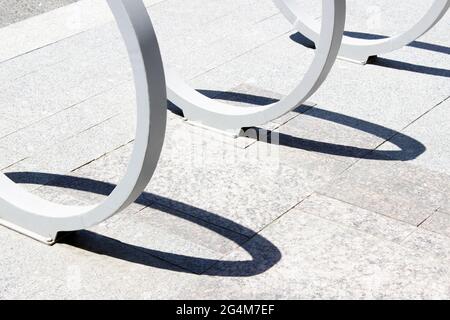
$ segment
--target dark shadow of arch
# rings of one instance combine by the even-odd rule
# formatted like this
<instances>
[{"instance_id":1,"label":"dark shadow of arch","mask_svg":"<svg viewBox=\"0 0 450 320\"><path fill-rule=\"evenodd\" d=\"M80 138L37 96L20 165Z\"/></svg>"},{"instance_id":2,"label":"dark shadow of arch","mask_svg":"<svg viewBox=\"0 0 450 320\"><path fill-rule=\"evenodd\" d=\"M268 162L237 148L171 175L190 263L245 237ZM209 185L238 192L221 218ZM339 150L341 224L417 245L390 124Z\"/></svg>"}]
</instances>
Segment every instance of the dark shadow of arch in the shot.
<instances>
[{"instance_id":1,"label":"dark shadow of arch","mask_svg":"<svg viewBox=\"0 0 450 320\"><path fill-rule=\"evenodd\" d=\"M310 49L316 49L316 45L315 45L314 41L313 41L302 34L303 33L298 32L291 35L290 34L290 39L295 42L302 45L303 46Z\"/></svg>"},{"instance_id":2,"label":"dark shadow of arch","mask_svg":"<svg viewBox=\"0 0 450 320\"><path fill-rule=\"evenodd\" d=\"M416 40L409 44L407 46L429 51L432 51L445 54L450 55L450 47L424 42ZM385 39L389 36L359 32L349 31L345 31L344 35L352 38L370 40L374 40ZM315 43L311 40L302 34L297 32L290 36L291 40L308 48L315 49Z\"/></svg>"},{"instance_id":3,"label":"dark shadow of arch","mask_svg":"<svg viewBox=\"0 0 450 320\"><path fill-rule=\"evenodd\" d=\"M176 217L198 224L234 242L249 253L252 259L245 261L232 261L208 259L163 252L129 244L86 230L70 233L61 238L60 242L91 252L112 257L118 259L147 266L181 272L226 277L248 277L263 273L271 268L280 261L282 255L278 248L268 240L259 234L230 220L213 213L173 200L150 193L143 193L135 202L146 207L154 207ZM77 190L108 196L116 186L110 183L84 178L46 173L32 172L13 172L5 174L15 183L43 185ZM186 214L189 210L198 212L207 217L208 221ZM250 238L220 226L229 226L234 230L241 230L248 234L254 234ZM174 261L182 261L186 265L200 267L194 271L186 269L183 265L174 263ZM183 206L183 212L171 208ZM159 201L167 205L155 204Z\"/></svg>"},{"instance_id":4,"label":"dark shadow of arch","mask_svg":"<svg viewBox=\"0 0 450 320\"><path fill-rule=\"evenodd\" d=\"M440 45L428 43L416 40L411 43L406 46L408 46L424 50L432 51L445 54L450 55L450 47L448 47ZM389 38L387 36L376 34L372 34L360 32L349 31L345 31L343 35L350 37L359 39L376 40Z\"/></svg>"},{"instance_id":5,"label":"dark shadow of arch","mask_svg":"<svg viewBox=\"0 0 450 320\"><path fill-rule=\"evenodd\" d=\"M371 57L368 62L368 64L399 70L436 76L448 78L450 77L450 70L434 67L409 63L392 59L377 57ZM419 41L414 41L407 46L425 50L432 51L445 54L450 56L450 47L443 46ZM347 31L343 34L349 37L360 39L372 40L383 39L387 38L387 36L357 32ZM291 40L300 44L308 48L315 48L314 43L308 38L300 33L298 32L290 36Z\"/></svg>"},{"instance_id":6,"label":"dark shadow of arch","mask_svg":"<svg viewBox=\"0 0 450 320\"><path fill-rule=\"evenodd\" d=\"M362 158L374 160L395 161L407 161L415 159L426 151L426 147L420 142L410 137L392 129L360 119L334 112L314 107L299 107L296 111L302 114L302 116L308 116L332 122L359 130L378 137L397 146L401 150L377 150L317 141L302 138L283 133L276 133L278 139L277 143L284 146L320 153L353 158ZM208 90L198 90L203 94L211 98L236 102L251 104L260 106L274 103L279 100L276 99L235 92L227 92ZM270 138L273 134L269 131L266 131L267 137L263 137L262 141L272 142ZM256 130L264 133L264 130ZM253 137L258 139L261 137Z\"/></svg>"}]
</instances>

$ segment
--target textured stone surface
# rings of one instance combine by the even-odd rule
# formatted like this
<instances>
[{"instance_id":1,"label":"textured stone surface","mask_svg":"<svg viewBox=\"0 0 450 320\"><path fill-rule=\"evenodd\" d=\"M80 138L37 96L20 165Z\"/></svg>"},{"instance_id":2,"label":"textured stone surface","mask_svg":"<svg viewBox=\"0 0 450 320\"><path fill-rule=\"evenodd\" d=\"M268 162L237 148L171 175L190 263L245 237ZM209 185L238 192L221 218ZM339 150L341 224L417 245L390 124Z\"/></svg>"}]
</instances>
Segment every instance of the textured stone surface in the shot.
<instances>
[{"instance_id":1,"label":"textured stone surface","mask_svg":"<svg viewBox=\"0 0 450 320\"><path fill-rule=\"evenodd\" d=\"M226 134L198 127L169 111L167 137L159 165L146 191L128 209L92 228L67 235L51 248L6 229L0 227L0 298L183 298L315 298L378 298L450 298L450 188L448 118L450 89L449 84L449 14L433 30L406 48L384 55L364 67L339 60L322 88L302 107L236 139ZM123 175L133 146L135 97L127 55L105 1L84 0L0 29L0 168L15 181L47 200L74 205L97 204L110 194ZM289 93L302 78L315 55L310 42L295 32L269 0L146 0L146 4L156 28L166 62L181 73L194 86L212 98L249 107L271 103ZM388 0L365 1L349 0L348 30L364 33L351 35L370 37L403 29L419 17L432 0L413 2L402 0L387 9ZM320 5L314 1L300 0L306 12L320 20ZM46 10L59 1L50 1L39 10Z\"/></svg>"},{"instance_id":2,"label":"textured stone surface","mask_svg":"<svg viewBox=\"0 0 450 320\"><path fill-rule=\"evenodd\" d=\"M32 16L46 12L51 10L71 3L78 0L48 0L44 1L34 0L19 1L15 0L4 0L0 5L0 27L3 27L12 23L17 22Z\"/></svg>"},{"instance_id":3,"label":"textured stone surface","mask_svg":"<svg viewBox=\"0 0 450 320\"><path fill-rule=\"evenodd\" d=\"M433 170L444 172L450 175L450 165L448 158L450 155L450 137L441 133L450 131L450 126L446 118L450 109L450 99L447 99L446 101L436 106L433 110L433 112L428 113L412 124L404 131L407 135L419 140L425 145L428 150L412 162ZM450 85L448 85L448 91L450 94Z\"/></svg>"},{"instance_id":4,"label":"textured stone surface","mask_svg":"<svg viewBox=\"0 0 450 320\"><path fill-rule=\"evenodd\" d=\"M426 230L420 228L415 232L402 243L403 246L408 248L414 250L418 256L422 256L425 259L430 259L430 257L436 258L445 263L448 263L450 260L450 249L449 245L450 237L434 232Z\"/></svg>"},{"instance_id":5,"label":"textured stone surface","mask_svg":"<svg viewBox=\"0 0 450 320\"><path fill-rule=\"evenodd\" d=\"M201 274L223 258L226 254L246 241L247 237L219 227L173 209L155 205L128 216L115 223L109 223L106 227L102 226L95 228L104 235L124 242L152 255L175 264L188 271ZM147 227L142 228L143 224Z\"/></svg>"},{"instance_id":6,"label":"textured stone surface","mask_svg":"<svg viewBox=\"0 0 450 320\"><path fill-rule=\"evenodd\" d=\"M0 294L1 298L59 299L63 297L79 299L94 299L101 296L105 298L134 298L138 299L149 298L157 299L166 298L172 298L178 291L188 287L184 282L191 280L191 276L181 269L118 241L92 232L84 231L64 239L65 244L60 244L53 247L48 247L6 229L1 231L2 248L1 275L2 283ZM16 243L24 241L24 245L16 247ZM27 257L28 263L23 263L23 256ZM20 265L20 273L15 269ZM42 261L51 261L51 263L42 263ZM165 286L159 286L163 281Z\"/></svg>"},{"instance_id":7,"label":"textured stone surface","mask_svg":"<svg viewBox=\"0 0 450 320\"><path fill-rule=\"evenodd\" d=\"M418 226L428 218L444 203L448 202L448 194L443 192L422 186L403 179L399 171L388 174L378 171L378 166L372 161L361 161L322 189L320 192L326 195L358 206L408 223L414 226Z\"/></svg>"}]
</instances>

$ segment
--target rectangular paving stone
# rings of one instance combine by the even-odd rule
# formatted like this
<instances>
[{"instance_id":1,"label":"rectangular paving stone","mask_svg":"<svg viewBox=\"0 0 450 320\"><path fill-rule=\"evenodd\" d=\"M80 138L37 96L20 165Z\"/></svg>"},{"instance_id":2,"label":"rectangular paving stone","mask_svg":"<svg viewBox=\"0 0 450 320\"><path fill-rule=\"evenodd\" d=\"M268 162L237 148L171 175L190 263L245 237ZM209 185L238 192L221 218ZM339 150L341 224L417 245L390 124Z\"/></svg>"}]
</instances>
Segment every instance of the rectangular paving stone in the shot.
<instances>
[{"instance_id":1,"label":"rectangular paving stone","mask_svg":"<svg viewBox=\"0 0 450 320\"><path fill-rule=\"evenodd\" d=\"M450 238L450 215L444 212L438 211L437 211L428 219L421 225L421 228L441 234Z\"/></svg>"},{"instance_id":2,"label":"rectangular paving stone","mask_svg":"<svg viewBox=\"0 0 450 320\"><path fill-rule=\"evenodd\" d=\"M307 70L314 56L314 52L298 44L289 38L293 33L290 28L287 28L284 33L267 41L262 45L248 52L242 52L242 54L228 63L216 67L196 77L191 82L196 88L220 91L227 91L234 87L241 85L247 85L283 95L289 94L298 84Z\"/></svg>"},{"instance_id":3,"label":"rectangular paving stone","mask_svg":"<svg viewBox=\"0 0 450 320\"><path fill-rule=\"evenodd\" d=\"M12 120L7 118L4 118L0 117L0 138L1 138L10 134L17 130L19 130L23 125L18 122Z\"/></svg>"},{"instance_id":4,"label":"rectangular paving stone","mask_svg":"<svg viewBox=\"0 0 450 320\"><path fill-rule=\"evenodd\" d=\"M196 47L220 41L230 35L234 34L238 30L242 30L251 26L258 22L276 14L277 11L273 4L269 1L245 0L247 1L233 0L226 3L218 1L210 1L206 3L203 1L195 1L185 2L177 0L157 4L148 9L158 34L163 50L171 48L182 48L185 50L191 50ZM190 14L183 14L188 11ZM171 20L166 18L171 16Z\"/></svg>"},{"instance_id":5,"label":"rectangular paving stone","mask_svg":"<svg viewBox=\"0 0 450 320\"><path fill-rule=\"evenodd\" d=\"M405 162L397 161L374 161L362 159L361 162L368 162L368 164L373 171L383 172L384 176L394 176L399 179L404 180L408 183L420 186L424 188L433 190L443 194L443 198L450 197L450 176L437 170L431 170L419 165L404 161ZM438 203L442 206L444 203Z\"/></svg>"},{"instance_id":6,"label":"rectangular paving stone","mask_svg":"<svg viewBox=\"0 0 450 320\"><path fill-rule=\"evenodd\" d=\"M185 77L189 79L199 76L206 72L234 59L250 51L263 45L268 41L276 38L284 34L289 31L291 27L284 18L277 15L261 21L253 25L247 30L240 33L230 35L219 41L213 42L195 49L187 54L183 51L183 55L178 58L180 62L174 61L171 65L175 68L181 61L183 66L189 66L189 72L181 72ZM168 57L180 51L173 51L173 53L167 52ZM208 36L203 33L203 37Z\"/></svg>"},{"instance_id":7,"label":"rectangular paving stone","mask_svg":"<svg viewBox=\"0 0 450 320\"><path fill-rule=\"evenodd\" d=\"M113 19L105 1L82 0L68 6L63 7L36 17L31 18L3 28L0 37L1 43L11 43L11 45L2 48L0 52L0 61L4 61L66 38L100 25ZM11 39L15 39L14 43Z\"/></svg>"},{"instance_id":8,"label":"rectangular paving stone","mask_svg":"<svg viewBox=\"0 0 450 320\"><path fill-rule=\"evenodd\" d=\"M296 204L320 185L325 183L345 169L347 164L318 155L259 142L244 150L211 140L208 135L198 135L191 131L189 127L181 125L177 128L173 128L167 138L160 164L146 191L161 197L177 201L176 209L209 221L207 211L224 217L223 226L250 236ZM161 203L170 207L174 205L160 199Z\"/></svg>"},{"instance_id":9,"label":"rectangular paving stone","mask_svg":"<svg viewBox=\"0 0 450 320\"><path fill-rule=\"evenodd\" d=\"M117 239L137 247L142 251L179 266L192 272L200 274L221 260L223 256L249 239L241 235L208 223L176 210L153 204L151 208L146 208L134 214L128 215L115 223L109 224L105 227L100 226L93 229L112 238Z\"/></svg>"},{"instance_id":10,"label":"rectangular paving stone","mask_svg":"<svg viewBox=\"0 0 450 320\"><path fill-rule=\"evenodd\" d=\"M355 165L320 191L324 195L350 203L357 206L392 218L406 222L414 226L418 226L429 217L439 208L440 203L446 203L447 195L438 191L423 187L402 179L400 175L386 175L375 166L371 167L372 161L362 162Z\"/></svg>"},{"instance_id":11,"label":"rectangular paving stone","mask_svg":"<svg viewBox=\"0 0 450 320\"><path fill-rule=\"evenodd\" d=\"M36 185L36 189L32 191L32 193L46 200L56 203L65 205L76 206L85 206L89 205L89 201L85 200L78 194L74 194L71 189L65 188L48 186L44 185L45 186Z\"/></svg>"},{"instance_id":12,"label":"rectangular paving stone","mask_svg":"<svg viewBox=\"0 0 450 320\"><path fill-rule=\"evenodd\" d=\"M347 25L347 30L356 30L364 33L368 36L385 35L393 35L400 31L405 31L421 18L423 14L431 5L431 1L414 2L402 0L397 2L395 7L390 6L389 0L381 0L368 5L357 0L350 0L347 4L348 15L346 23Z\"/></svg>"},{"instance_id":13,"label":"rectangular paving stone","mask_svg":"<svg viewBox=\"0 0 450 320\"><path fill-rule=\"evenodd\" d=\"M438 103L448 97L448 77L443 77L393 68L386 68L375 65L362 66L342 61L337 61L327 80L324 84L312 98L318 105L322 105L331 111L347 115L395 130L401 130L413 121L420 117ZM440 64L434 66L439 69Z\"/></svg>"},{"instance_id":14,"label":"rectangular paving stone","mask_svg":"<svg viewBox=\"0 0 450 320\"><path fill-rule=\"evenodd\" d=\"M436 258L445 263L448 263L450 256L450 238L446 235L432 231L427 230L423 228L419 228L419 229L406 239L401 245L405 247L414 250L418 256L422 256L423 259L429 259Z\"/></svg>"},{"instance_id":15,"label":"rectangular paving stone","mask_svg":"<svg viewBox=\"0 0 450 320\"><path fill-rule=\"evenodd\" d=\"M135 113L134 96L134 89L131 84L126 84L95 97L75 106L68 108L49 117L28 126L1 139L0 140L0 145L12 151L28 157L37 154L44 149L73 137L127 110L131 113Z\"/></svg>"},{"instance_id":16,"label":"rectangular paving stone","mask_svg":"<svg viewBox=\"0 0 450 320\"><path fill-rule=\"evenodd\" d=\"M4 0L0 5L0 12L2 13L0 17L0 28L16 22L23 20L32 16L41 14L46 12L66 5L74 2L78 0L47 0L45 3L35 0L23 2L12 1L10 0Z\"/></svg>"},{"instance_id":17,"label":"rectangular paving stone","mask_svg":"<svg viewBox=\"0 0 450 320\"><path fill-rule=\"evenodd\" d=\"M3 106L1 113L8 118L28 124L49 116L79 103L89 98L105 92L114 87L128 80L126 75L128 71L127 61L120 58L124 63L117 63L118 68L108 74L105 61L103 66L99 63L93 64L97 67L94 69L91 64L86 62L74 64L66 63L59 64L45 70L45 72L32 74L26 77L14 81L7 89L3 90L0 99ZM124 66L122 72L120 66Z\"/></svg>"},{"instance_id":18,"label":"rectangular paving stone","mask_svg":"<svg viewBox=\"0 0 450 320\"><path fill-rule=\"evenodd\" d=\"M221 277L197 280L198 289L194 298L271 298L279 299L286 298L309 299L364 299L429 298L434 299L448 297L450 293L448 281L450 275L447 262L431 257L427 259L416 255L415 250L410 250L388 241L382 241L376 238L305 213L300 210L293 210L264 230L260 235L267 240L281 252L276 256L282 258L273 265L253 264L249 261L247 272L253 276L228 279ZM245 248L254 252L255 256L263 255L267 262L268 251L267 244L256 239ZM246 255L245 250L239 249L226 258L230 261L242 261ZM210 272L220 275L228 271L229 266L224 263L215 266ZM235 268L234 272L243 271Z\"/></svg>"},{"instance_id":19,"label":"rectangular paving stone","mask_svg":"<svg viewBox=\"0 0 450 320\"><path fill-rule=\"evenodd\" d=\"M159 166L146 192L128 209L92 229L69 235L51 249L5 228L0 228L0 298L100 298L175 299L210 298L417 299L447 299L450 295L449 243L447 217L450 211L450 176L447 169L446 133L447 103L431 109L448 97L448 14L434 29L414 43L364 66L338 61L329 79L312 99L318 107L290 114L269 124L292 136L291 144L272 145L248 140L241 144L218 133L191 126L169 113L167 138ZM102 200L120 180L128 162L134 136L134 103L129 66L123 44L104 1L84 1L38 18L0 30L1 43L15 43L0 49L0 115L0 136L13 134L0 140L0 167L16 172L23 185L48 200L72 204L92 204ZM167 62L183 74L195 88L214 91L223 98L234 99L233 91L256 96L251 102L284 96L300 81L314 55L269 0L192 1L174 0L146 0ZM372 34L386 33L409 24L422 14L430 1L415 3L403 0L393 8L386 8L387 0L369 6L358 0L349 1L349 28ZM304 10L320 20L320 3L302 0ZM73 8L91 8L79 25ZM365 154L393 135L391 140L375 151ZM320 142L337 145L325 148ZM38 149L28 150L26 142ZM67 21L77 28L66 28ZM54 24L63 28L48 28Z\"/></svg>"},{"instance_id":20,"label":"rectangular paving stone","mask_svg":"<svg viewBox=\"0 0 450 320\"><path fill-rule=\"evenodd\" d=\"M45 69L57 64L78 59L87 53L93 54L91 52L101 50L101 47L110 47L115 45L119 49L123 45L120 38L118 27L111 22L97 28L85 31L85 32L63 39L55 43L49 44L43 47L18 56L12 59L1 62L0 66L0 78L2 81L2 86L7 86L12 81L37 72L41 72Z\"/></svg>"},{"instance_id":21,"label":"rectangular paving stone","mask_svg":"<svg viewBox=\"0 0 450 320\"><path fill-rule=\"evenodd\" d=\"M82 166L98 158L112 150L128 143L134 139L134 130L133 119L134 115L126 113L113 118L89 129L69 139L43 150L39 155L30 157L12 166L8 167L7 172L45 172L53 174L65 174ZM30 188L36 188L32 184ZM53 179L50 175L48 179Z\"/></svg>"},{"instance_id":22,"label":"rectangular paving stone","mask_svg":"<svg viewBox=\"0 0 450 320\"><path fill-rule=\"evenodd\" d=\"M310 109L291 120L278 129L281 144L290 147L328 155L342 161L351 163L369 154L387 139L389 139L394 133L393 131L374 125L365 121L323 109L319 104Z\"/></svg>"},{"instance_id":23,"label":"rectangular paving stone","mask_svg":"<svg viewBox=\"0 0 450 320\"><path fill-rule=\"evenodd\" d=\"M449 52L449 46L450 42L445 32L448 28L449 15L445 15L442 20L435 25L431 30L409 45L399 50L383 55L384 60L382 59L380 64L386 67L396 67L400 70L405 70L432 75L436 77L448 77L449 60L444 58ZM407 9L409 14L396 16L395 19L390 19L390 24L400 24L404 30L408 26L412 26L412 22L417 20L431 5L432 1L426 1L418 3L407 1L402 1L401 7L394 10L391 8L382 13L385 15L390 15L395 14L395 11Z\"/></svg>"},{"instance_id":24,"label":"rectangular paving stone","mask_svg":"<svg viewBox=\"0 0 450 320\"><path fill-rule=\"evenodd\" d=\"M14 164L23 160L23 156L17 153L11 151L7 149L0 146L0 166L1 170L2 170L10 166L14 165Z\"/></svg>"},{"instance_id":25,"label":"rectangular paving stone","mask_svg":"<svg viewBox=\"0 0 450 320\"><path fill-rule=\"evenodd\" d=\"M417 121L409 126L404 132L404 134L414 138L419 141L425 146L426 150L425 152L411 162L422 167L448 174L450 174L450 167L448 159L450 155L449 137L442 132L448 132L450 126L446 120L446 118L450 109L450 99L447 99L446 101L440 104L431 112L425 115ZM450 87L448 86L447 94L450 94Z\"/></svg>"},{"instance_id":26,"label":"rectangular paving stone","mask_svg":"<svg viewBox=\"0 0 450 320\"><path fill-rule=\"evenodd\" d=\"M416 227L410 225L399 221L352 205L344 202L317 194L313 194L298 205L296 209L331 221L370 234L379 238L399 243L416 230Z\"/></svg>"}]
</instances>

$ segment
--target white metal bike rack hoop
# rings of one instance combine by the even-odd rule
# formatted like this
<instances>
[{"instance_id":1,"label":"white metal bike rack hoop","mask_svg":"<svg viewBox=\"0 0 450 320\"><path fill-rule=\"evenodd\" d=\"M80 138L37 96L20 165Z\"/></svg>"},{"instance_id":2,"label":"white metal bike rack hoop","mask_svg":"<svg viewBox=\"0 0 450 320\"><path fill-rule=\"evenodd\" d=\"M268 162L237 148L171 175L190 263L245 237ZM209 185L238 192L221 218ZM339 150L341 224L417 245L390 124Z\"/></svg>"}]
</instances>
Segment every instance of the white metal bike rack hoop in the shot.
<instances>
[{"instance_id":1,"label":"white metal bike rack hoop","mask_svg":"<svg viewBox=\"0 0 450 320\"><path fill-rule=\"evenodd\" d=\"M403 47L414 41L431 29L445 14L450 6L450 0L434 0L433 4L422 18L413 26L405 32L391 37L380 39L359 39L346 36L344 37L340 51L339 56L345 59L351 60L365 64L370 57L394 51ZM273 0L285 17L293 24L295 29L308 38L317 44L320 38L317 22L306 15L299 10L300 5L297 0ZM327 18L322 16L322 20Z\"/></svg>"},{"instance_id":2,"label":"white metal bike rack hoop","mask_svg":"<svg viewBox=\"0 0 450 320\"><path fill-rule=\"evenodd\" d=\"M346 6L345 0L322 0L322 7L323 17L320 32L317 36L318 42L315 58L303 79L295 89L287 96L278 102L266 106L248 107L236 106L224 103L208 98L191 87L175 73L166 69L166 75L169 100L182 110L186 118L192 121L199 122L203 125L224 130L238 130L244 127L249 127L264 124L279 117L301 105L317 90L326 78L336 59L341 43L345 26ZM299 9L296 13L301 14Z\"/></svg>"},{"instance_id":3,"label":"white metal bike rack hoop","mask_svg":"<svg viewBox=\"0 0 450 320\"><path fill-rule=\"evenodd\" d=\"M0 174L0 224L42 241L50 244L54 242L58 232L84 229L99 223L117 213L137 199L147 185L157 165L164 140L166 121L166 91L163 66L155 33L152 24L145 7L141 0L107 0L116 20L121 33L126 44L132 66L136 90L137 110L137 123L136 138L132 155L125 176L111 194L99 205L82 207L61 205L44 200L26 191L2 174Z\"/></svg>"}]
</instances>

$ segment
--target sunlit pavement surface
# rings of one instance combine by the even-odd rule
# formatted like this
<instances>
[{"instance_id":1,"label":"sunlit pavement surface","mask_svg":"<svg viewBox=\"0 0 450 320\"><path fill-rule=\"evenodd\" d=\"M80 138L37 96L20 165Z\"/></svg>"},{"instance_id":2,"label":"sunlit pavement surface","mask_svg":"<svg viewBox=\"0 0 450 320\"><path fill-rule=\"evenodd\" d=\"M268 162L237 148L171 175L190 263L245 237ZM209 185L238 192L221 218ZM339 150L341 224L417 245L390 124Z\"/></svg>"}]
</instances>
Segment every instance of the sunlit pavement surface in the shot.
<instances>
[{"instance_id":1,"label":"sunlit pavement surface","mask_svg":"<svg viewBox=\"0 0 450 320\"><path fill-rule=\"evenodd\" d=\"M239 138L198 127L169 111L167 137L159 167L145 193L127 210L90 230L69 234L51 248L7 229L0 227L0 298L157 298L251 298L351 299L426 298L450 298L450 13L431 32L409 46L381 57L364 66L338 60L327 81L306 105L259 129L259 141L253 129ZM124 173L134 140L134 89L127 54L105 1L83 0L40 14L73 1L50 1L48 8L33 7L26 15L17 1L15 9L1 4L0 55L0 168L16 181L43 198L66 204L94 204L109 194ZM269 0L145 0L156 29L165 60L209 96L249 106L271 103L289 92L303 76L314 55L309 42L295 31ZM349 1L348 30L364 32L366 36L395 33L417 21L432 1L399 1L395 8L388 8L388 0ZM303 1L306 10L320 20L318 1Z\"/></svg>"}]
</instances>

